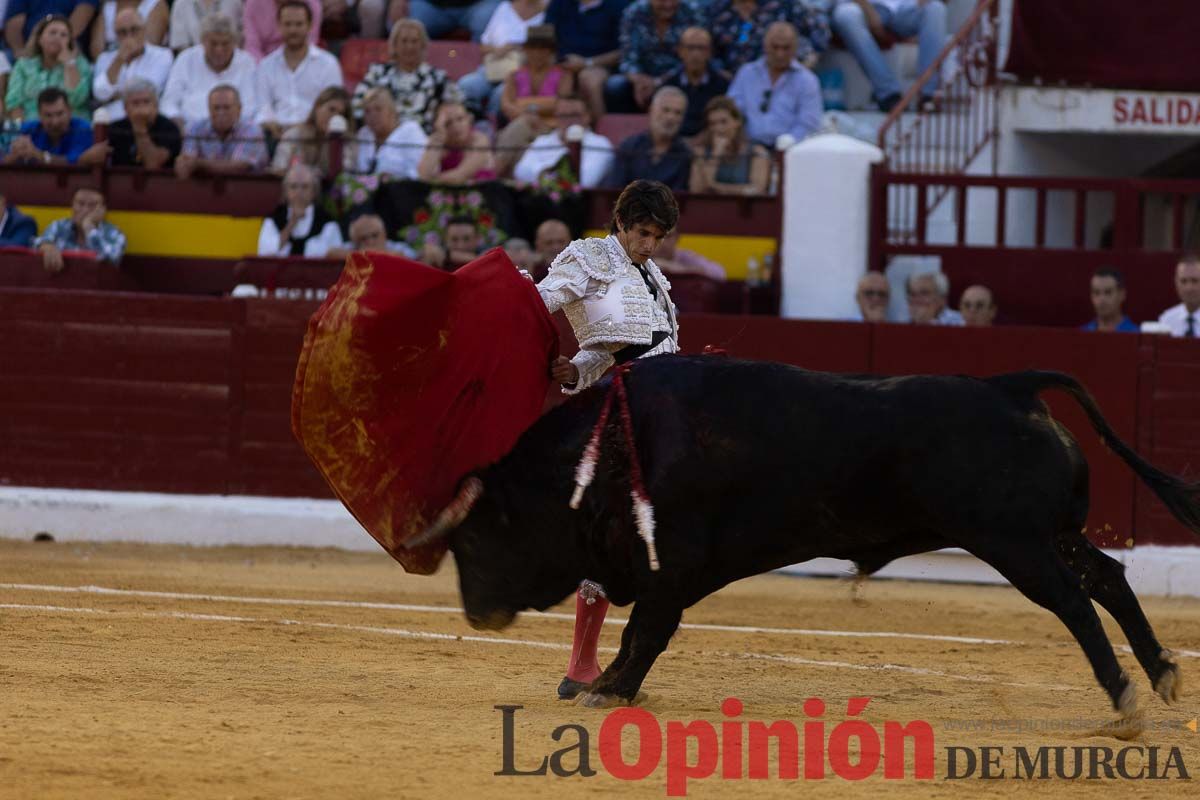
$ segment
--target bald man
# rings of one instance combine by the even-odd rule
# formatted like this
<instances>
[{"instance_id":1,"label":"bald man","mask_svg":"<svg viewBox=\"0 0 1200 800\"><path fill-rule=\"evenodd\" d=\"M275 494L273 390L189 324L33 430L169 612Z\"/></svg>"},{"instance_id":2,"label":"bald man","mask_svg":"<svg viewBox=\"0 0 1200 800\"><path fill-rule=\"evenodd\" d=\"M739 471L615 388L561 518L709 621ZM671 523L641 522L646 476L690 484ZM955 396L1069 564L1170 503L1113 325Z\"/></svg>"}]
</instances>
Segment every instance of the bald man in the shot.
<instances>
[{"instance_id":1,"label":"bald man","mask_svg":"<svg viewBox=\"0 0 1200 800\"><path fill-rule=\"evenodd\" d=\"M572 242L571 231L565 223L557 219L547 219L539 225L536 231L534 244L535 258L530 270L535 280L539 280L544 277L552 260Z\"/></svg>"},{"instance_id":2,"label":"bald man","mask_svg":"<svg viewBox=\"0 0 1200 800\"><path fill-rule=\"evenodd\" d=\"M747 134L752 140L772 149L778 138L786 133L798 141L817 130L821 123L823 106L819 81L811 71L796 60L798 37L796 29L788 22L777 22L769 26L763 40L764 56L740 67L727 92L746 118Z\"/></svg>"}]
</instances>

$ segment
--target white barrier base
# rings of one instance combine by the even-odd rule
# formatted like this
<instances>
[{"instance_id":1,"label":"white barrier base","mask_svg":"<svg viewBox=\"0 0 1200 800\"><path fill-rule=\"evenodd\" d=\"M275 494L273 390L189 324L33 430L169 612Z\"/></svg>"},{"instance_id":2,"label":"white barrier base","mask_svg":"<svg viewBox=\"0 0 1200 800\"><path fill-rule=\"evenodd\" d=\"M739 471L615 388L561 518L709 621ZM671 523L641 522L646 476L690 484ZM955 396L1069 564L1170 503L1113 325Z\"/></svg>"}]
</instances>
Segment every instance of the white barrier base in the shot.
<instances>
[{"instance_id":1,"label":"white barrier base","mask_svg":"<svg viewBox=\"0 0 1200 800\"><path fill-rule=\"evenodd\" d=\"M39 532L51 533L57 541L126 541L201 546L231 545L325 547L362 551L379 551L379 547L338 501L296 498L271 498L250 496L189 495L11 487L0 487L0 538L30 539ZM1138 594L1200 597L1200 547L1143 546L1132 550L1108 550L1104 551L1127 566L1126 576ZM899 559L876 573L876 577L1001 585L1006 581L989 566L959 549L948 549ZM782 570L792 575L849 576L855 572L852 562L820 557Z\"/></svg>"}]
</instances>

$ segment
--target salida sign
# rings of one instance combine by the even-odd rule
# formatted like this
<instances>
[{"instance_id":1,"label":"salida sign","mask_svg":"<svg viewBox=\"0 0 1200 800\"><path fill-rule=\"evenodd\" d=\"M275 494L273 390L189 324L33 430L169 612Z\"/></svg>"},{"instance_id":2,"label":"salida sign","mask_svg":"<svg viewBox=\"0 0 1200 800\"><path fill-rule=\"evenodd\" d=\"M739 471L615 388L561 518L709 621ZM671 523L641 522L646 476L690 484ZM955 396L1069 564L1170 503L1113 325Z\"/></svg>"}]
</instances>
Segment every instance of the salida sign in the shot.
<instances>
[{"instance_id":1,"label":"salida sign","mask_svg":"<svg viewBox=\"0 0 1200 800\"><path fill-rule=\"evenodd\" d=\"M1131 94L1119 93L1113 96L1112 111L1112 120L1117 127L1162 128L1183 128L1195 133L1200 133L1200 96L1177 96L1154 94Z\"/></svg>"}]
</instances>

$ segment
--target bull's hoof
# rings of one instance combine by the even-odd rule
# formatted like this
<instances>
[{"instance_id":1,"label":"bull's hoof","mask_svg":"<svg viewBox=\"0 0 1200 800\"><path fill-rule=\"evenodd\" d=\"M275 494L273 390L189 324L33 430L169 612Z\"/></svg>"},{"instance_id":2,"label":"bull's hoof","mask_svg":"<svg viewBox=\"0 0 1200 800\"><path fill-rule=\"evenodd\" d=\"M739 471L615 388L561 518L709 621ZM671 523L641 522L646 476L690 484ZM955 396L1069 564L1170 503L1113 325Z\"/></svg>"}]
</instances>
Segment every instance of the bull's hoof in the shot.
<instances>
[{"instance_id":1,"label":"bull's hoof","mask_svg":"<svg viewBox=\"0 0 1200 800\"><path fill-rule=\"evenodd\" d=\"M1169 705L1174 704L1182 697L1182 675L1177 664L1168 661L1163 672L1155 682L1154 687L1155 692Z\"/></svg>"},{"instance_id":2,"label":"bull's hoof","mask_svg":"<svg viewBox=\"0 0 1200 800\"><path fill-rule=\"evenodd\" d=\"M1123 720L1134 717L1138 711L1138 704L1136 688L1133 682L1126 677L1127 684L1124 690L1123 690L1117 703L1116 709Z\"/></svg>"},{"instance_id":3,"label":"bull's hoof","mask_svg":"<svg viewBox=\"0 0 1200 800\"><path fill-rule=\"evenodd\" d=\"M1121 718L1103 726L1091 734L1098 736L1109 736L1122 741L1127 741L1135 739L1141 735L1145 728L1145 711L1135 710L1132 714Z\"/></svg>"},{"instance_id":4,"label":"bull's hoof","mask_svg":"<svg viewBox=\"0 0 1200 800\"><path fill-rule=\"evenodd\" d=\"M592 708L610 708L620 706L627 706L639 704L646 699L645 693L639 692L636 697L631 700L619 696L595 692L587 692L580 695L576 700L576 705Z\"/></svg>"},{"instance_id":5,"label":"bull's hoof","mask_svg":"<svg viewBox=\"0 0 1200 800\"><path fill-rule=\"evenodd\" d=\"M574 700L581 694L587 691L591 682L578 681L565 676L557 688L557 695L559 700Z\"/></svg>"}]
</instances>

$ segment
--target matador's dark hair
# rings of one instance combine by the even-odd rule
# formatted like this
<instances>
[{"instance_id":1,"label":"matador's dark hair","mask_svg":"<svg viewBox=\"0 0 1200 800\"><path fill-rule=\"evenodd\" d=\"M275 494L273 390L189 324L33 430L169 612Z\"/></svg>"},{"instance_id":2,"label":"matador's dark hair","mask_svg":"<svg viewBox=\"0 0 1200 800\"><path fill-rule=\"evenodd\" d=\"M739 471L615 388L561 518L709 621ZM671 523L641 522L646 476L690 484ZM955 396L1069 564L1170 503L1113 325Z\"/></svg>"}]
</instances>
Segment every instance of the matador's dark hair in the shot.
<instances>
[{"instance_id":1,"label":"matador's dark hair","mask_svg":"<svg viewBox=\"0 0 1200 800\"><path fill-rule=\"evenodd\" d=\"M618 219L624 228L643 223L652 223L662 228L664 233L668 233L676 227L679 215L678 206L671 190L662 182L651 180L638 180L629 184L620 194L614 208L610 231L616 234Z\"/></svg>"}]
</instances>

